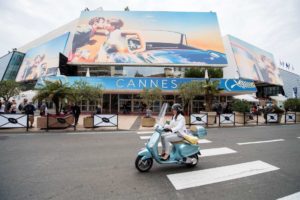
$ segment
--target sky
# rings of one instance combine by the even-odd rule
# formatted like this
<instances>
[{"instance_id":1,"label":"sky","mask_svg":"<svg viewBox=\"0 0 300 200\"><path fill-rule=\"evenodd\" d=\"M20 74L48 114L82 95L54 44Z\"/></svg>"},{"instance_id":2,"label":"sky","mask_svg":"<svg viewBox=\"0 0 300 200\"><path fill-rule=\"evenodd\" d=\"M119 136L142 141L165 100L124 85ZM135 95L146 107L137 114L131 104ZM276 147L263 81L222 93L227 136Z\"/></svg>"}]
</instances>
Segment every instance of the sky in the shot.
<instances>
[{"instance_id":1,"label":"sky","mask_svg":"<svg viewBox=\"0 0 300 200\"><path fill-rule=\"evenodd\" d=\"M300 51L300 0L209 0L105 0L15 0L11 1L5 0L0 0L0 57L14 48L18 48L35 39L79 17L81 10L87 7L91 10L101 7L105 10L109 10L122 11L127 5L131 11L180 11L207 12L212 11L217 13L221 32L222 35L230 34L245 41L274 54L277 66L280 60L290 63L295 69L293 72L300 74L300 60L298 55Z\"/></svg>"}]
</instances>

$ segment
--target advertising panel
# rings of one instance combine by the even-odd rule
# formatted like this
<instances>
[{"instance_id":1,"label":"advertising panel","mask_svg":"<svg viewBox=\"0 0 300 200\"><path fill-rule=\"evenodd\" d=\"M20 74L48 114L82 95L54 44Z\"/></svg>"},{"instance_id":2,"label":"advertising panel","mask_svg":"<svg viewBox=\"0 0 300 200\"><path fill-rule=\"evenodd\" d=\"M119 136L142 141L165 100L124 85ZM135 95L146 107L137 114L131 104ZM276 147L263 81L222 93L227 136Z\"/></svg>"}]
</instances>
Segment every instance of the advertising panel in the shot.
<instances>
[{"instance_id":1,"label":"advertising panel","mask_svg":"<svg viewBox=\"0 0 300 200\"><path fill-rule=\"evenodd\" d=\"M64 51L69 35L69 32L62 35L27 51L15 81L21 81L36 80L40 77L45 76L56 75L57 70L59 63L59 53Z\"/></svg>"},{"instance_id":2,"label":"advertising panel","mask_svg":"<svg viewBox=\"0 0 300 200\"><path fill-rule=\"evenodd\" d=\"M133 77L87 77L53 76L48 77L44 77L39 79L36 85L36 88L41 87L45 84L45 81L56 81L60 80L63 83L67 83L72 86L76 81L85 81L91 85L96 86L101 85L105 90L112 91L139 91L145 88L149 88L150 89L158 87L164 91L174 91L178 90L181 84L193 81L205 81L205 78L155 78ZM249 92L253 93L256 92L256 88L254 82L250 80L228 79L211 79L212 81L219 80L219 88L227 92Z\"/></svg>"},{"instance_id":3,"label":"advertising panel","mask_svg":"<svg viewBox=\"0 0 300 200\"><path fill-rule=\"evenodd\" d=\"M240 78L250 79L261 82L266 83L278 85L283 85L282 79L281 79L279 71L275 64L273 55L272 54L261 49L257 47L243 41L229 35L229 39L233 52L234 56L239 72Z\"/></svg>"},{"instance_id":4,"label":"advertising panel","mask_svg":"<svg viewBox=\"0 0 300 200\"><path fill-rule=\"evenodd\" d=\"M69 55L69 62L74 63L91 63L136 64L143 64L152 65L159 64L163 65L170 64L186 64L198 66L223 66L227 64L224 48L220 32L216 14L212 12L207 13L191 12L156 12L134 11L127 12L121 11L91 11L87 12L82 12L72 43L72 49Z\"/></svg>"}]
</instances>

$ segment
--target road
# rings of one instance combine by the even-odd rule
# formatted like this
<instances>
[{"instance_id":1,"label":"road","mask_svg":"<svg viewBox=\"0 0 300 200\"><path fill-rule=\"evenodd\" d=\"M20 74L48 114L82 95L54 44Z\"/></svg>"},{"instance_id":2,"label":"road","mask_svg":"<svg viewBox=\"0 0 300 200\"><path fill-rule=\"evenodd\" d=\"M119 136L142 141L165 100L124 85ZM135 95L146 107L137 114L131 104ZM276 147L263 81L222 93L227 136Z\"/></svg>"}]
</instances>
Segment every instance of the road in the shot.
<instances>
[{"instance_id":1,"label":"road","mask_svg":"<svg viewBox=\"0 0 300 200\"><path fill-rule=\"evenodd\" d=\"M80 199L84 200L97 199L186 199L228 199L232 200L239 199L258 199L271 200L295 194L296 200L300 198L300 160L300 125L249 127L239 128L218 128L208 129L208 135L201 145L202 155L197 166L191 169L178 165L159 165L155 163L149 173L141 173L136 170L134 164L137 153L144 145L151 133L143 132L100 132L66 133L14 134L0 134L0 200L19 200Z\"/></svg>"}]
</instances>

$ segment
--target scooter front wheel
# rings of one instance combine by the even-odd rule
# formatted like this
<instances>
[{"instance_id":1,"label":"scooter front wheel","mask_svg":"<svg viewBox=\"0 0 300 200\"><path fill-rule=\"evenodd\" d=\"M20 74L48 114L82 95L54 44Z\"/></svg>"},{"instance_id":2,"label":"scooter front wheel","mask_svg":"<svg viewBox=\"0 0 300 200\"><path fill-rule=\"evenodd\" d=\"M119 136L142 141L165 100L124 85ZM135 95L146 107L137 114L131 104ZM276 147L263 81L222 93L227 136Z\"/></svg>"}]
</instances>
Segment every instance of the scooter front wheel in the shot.
<instances>
[{"instance_id":1,"label":"scooter front wheel","mask_svg":"<svg viewBox=\"0 0 300 200\"><path fill-rule=\"evenodd\" d=\"M187 157L190 159L190 163L187 163L186 166L189 167L195 167L197 164L199 159L197 154L194 154L194 155Z\"/></svg>"},{"instance_id":2,"label":"scooter front wheel","mask_svg":"<svg viewBox=\"0 0 300 200\"><path fill-rule=\"evenodd\" d=\"M152 158L148 158L144 160L142 160L142 157L144 156L137 156L135 163L136 168L141 172L146 172L150 170L153 164L153 160Z\"/></svg>"}]
</instances>

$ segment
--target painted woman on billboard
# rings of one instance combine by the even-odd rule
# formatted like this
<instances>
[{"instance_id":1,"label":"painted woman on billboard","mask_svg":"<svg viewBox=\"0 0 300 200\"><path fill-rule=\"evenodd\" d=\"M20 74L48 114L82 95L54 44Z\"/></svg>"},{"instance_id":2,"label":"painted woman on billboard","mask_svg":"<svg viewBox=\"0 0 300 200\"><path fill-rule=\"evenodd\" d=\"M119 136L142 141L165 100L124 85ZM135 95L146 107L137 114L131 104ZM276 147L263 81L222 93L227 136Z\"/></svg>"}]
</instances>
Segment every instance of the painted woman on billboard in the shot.
<instances>
[{"instance_id":1,"label":"painted woman on billboard","mask_svg":"<svg viewBox=\"0 0 300 200\"><path fill-rule=\"evenodd\" d=\"M81 14L76 32L72 44L72 51L69 55L69 61L75 63L133 63L176 64L186 64L205 65L210 64L223 65L227 64L227 62L222 41L220 34L216 16L214 13L183 13L161 12L109 12L89 11Z\"/></svg>"},{"instance_id":2,"label":"painted woman on billboard","mask_svg":"<svg viewBox=\"0 0 300 200\"><path fill-rule=\"evenodd\" d=\"M234 54L234 56L239 72L241 78L250 79L261 82L279 85L283 84L279 74L279 71L274 62L274 59L272 54L247 43L234 37L229 36L230 43Z\"/></svg>"}]
</instances>

